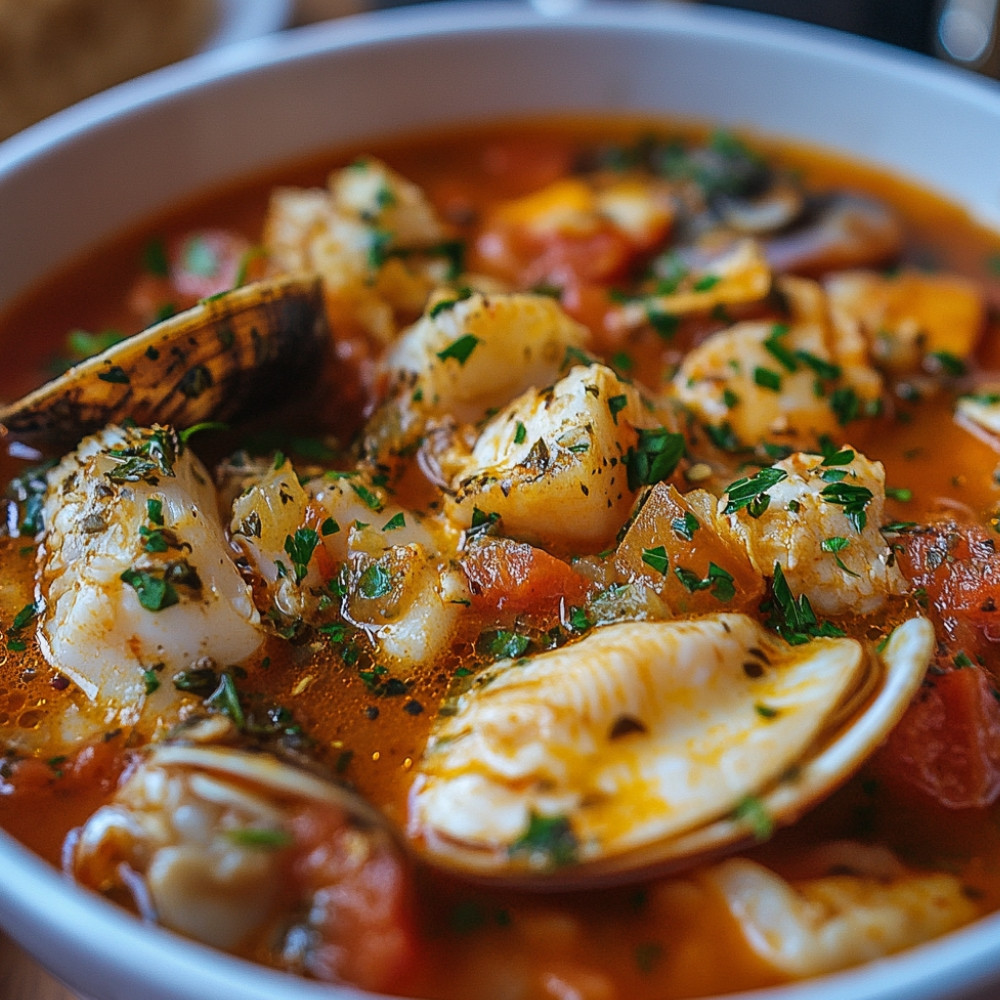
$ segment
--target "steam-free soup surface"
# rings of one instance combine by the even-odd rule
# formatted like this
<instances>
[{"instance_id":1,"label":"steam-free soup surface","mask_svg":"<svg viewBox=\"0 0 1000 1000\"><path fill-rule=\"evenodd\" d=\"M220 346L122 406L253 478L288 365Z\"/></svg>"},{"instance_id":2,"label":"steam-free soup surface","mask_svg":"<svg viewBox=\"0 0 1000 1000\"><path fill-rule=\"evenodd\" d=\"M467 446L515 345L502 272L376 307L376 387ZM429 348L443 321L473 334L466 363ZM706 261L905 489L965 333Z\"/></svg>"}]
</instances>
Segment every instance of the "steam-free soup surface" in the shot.
<instances>
[{"instance_id":1,"label":"steam-free soup surface","mask_svg":"<svg viewBox=\"0 0 1000 1000\"><path fill-rule=\"evenodd\" d=\"M514 124L392 141L289 167L192 201L94 251L5 310L2 396L11 401L74 361L233 286L288 271L319 273L333 344L324 370L262 417L233 426L111 428L87 439L8 433L0 460L7 489L2 608L0 824L55 865L148 918L241 955L310 976L415 997L675 998L735 991L833 971L946 933L996 908L1000 763L997 637L997 460L1000 402L995 313L1000 242L952 207L897 178L824 154L661 123L591 121ZM674 808L676 781L650 777L664 716L712 685L687 753L706 756L715 728L742 712L721 750L703 766L726 787L681 832L734 822L738 843L631 873L629 836ZM899 627L931 623L918 688L898 721L823 793L798 803L795 782L870 711ZM860 676L843 709L795 749L775 733L800 708L753 685L836 651L853 650ZM729 659L740 676L671 688L681 671ZM781 773L752 776L752 740L774 737ZM174 622L190 643L143 638L148 622ZM797 802L789 813L770 813L776 788ZM232 588L225 627L216 594ZM365 816L372 805L392 834Z\"/></svg>"}]
</instances>

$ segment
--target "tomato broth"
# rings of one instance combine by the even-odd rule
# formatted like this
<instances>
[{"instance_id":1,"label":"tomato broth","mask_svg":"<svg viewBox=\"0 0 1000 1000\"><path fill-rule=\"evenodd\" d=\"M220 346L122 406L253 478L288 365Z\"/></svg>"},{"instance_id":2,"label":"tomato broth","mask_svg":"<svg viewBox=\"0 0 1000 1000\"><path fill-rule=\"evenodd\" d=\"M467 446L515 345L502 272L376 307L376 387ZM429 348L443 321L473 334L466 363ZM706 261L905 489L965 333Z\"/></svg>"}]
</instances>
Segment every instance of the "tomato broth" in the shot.
<instances>
[{"instance_id":1,"label":"tomato broth","mask_svg":"<svg viewBox=\"0 0 1000 1000\"><path fill-rule=\"evenodd\" d=\"M1000 302L1000 239L953 206L902 179L824 152L648 121L513 122L399 139L291 165L198 197L88 253L5 309L0 326L6 359L0 391L12 400L114 336L135 333L157 318L268 270L262 235L274 188L319 188L363 151L417 186L464 255L462 273L482 277L489 294L533 288L590 330L587 352L650 394L670 397L684 361L727 327L777 315L774 337L789 325L773 295L665 321L654 312L624 328L615 309L665 289L668 247L686 240L676 214L650 236L608 211L595 223L575 201L567 208L560 185L634 176L697 186L715 161L685 158L680 149L707 148L784 177L813 196L846 189L890 206L901 226L899 247L850 266L809 263L790 268L816 284L842 268L915 282L894 330L912 329L948 308L943 293L922 284L936 275L957 276L981 309L969 336L946 316L913 364L879 354L877 329L866 349L882 382L871 397L844 394L833 430L792 448L785 430L764 442L740 439L737 417L710 421L694 404L677 406L686 455L666 478L680 497L697 488L720 496L799 449L833 462L848 449L884 465L886 550L906 582L870 612L818 615L875 648L909 616L928 616L937 641L926 680L894 732L839 789L780 830L763 823L741 854L790 881L814 876L817 846L852 844L886 852L909 871L948 873L978 914L1000 906L1000 700L1000 630L993 620L1000 591L998 435L955 410L962 397L993 406L1000 381L996 303ZM357 637L343 591L330 590L328 616L305 622L269 615L269 589L244 565L267 631L260 649L230 671L235 708L214 687L196 690L150 735L116 716L106 730L61 740L37 735L88 699L78 684L47 659L34 627L44 611L34 581L45 530L39 519L39 466L74 447L9 432L0 454L0 476L8 485L0 605L0 730L6 755L0 768L0 825L56 866L64 865L86 820L137 770L147 741L170 739L180 721L207 716L267 720L265 736L245 725L244 738L353 788L407 838L414 778L441 710L489 663L572 646L596 624L595 595L651 572L660 538L640 536L637 570L609 569L641 515L641 502L608 539L580 546L485 525L487 548L456 556L472 589L444 651L388 671ZM263 931L240 935L229 949L259 962L407 996L668 1000L782 983L798 976L755 950L719 888L698 867L570 892L498 888L418 860L403 862L406 906L353 904L370 915L333 934L339 948L364 953L363 937L406 942L385 978L296 949L288 928L300 920L304 898L277 892ZM210 468L238 449L254 448L270 462L345 469L356 459L351 447L388 392L378 365L387 344L333 305L331 324L338 349L319 393L281 406L276 417L192 435L188 444ZM810 640L774 625L775 582L769 569L743 600L739 571L705 541L695 541L689 559L706 561L735 583L735 598L705 577L677 574L692 615L735 609L770 624L776 642ZM385 487L403 510L436 507L435 477L411 462ZM757 388L778 387L797 365L814 363L818 396L833 370L800 349L797 361L774 347L772 364L756 368ZM852 542L847 529L823 540L823 551L845 569L845 586L860 572L841 563ZM150 688L169 686L175 667L147 664ZM282 846L296 887L306 881L301 853ZM705 198L710 213L741 193L718 189ZM128 907L142 908L121 886L97 886ZM476 279L461 278L453 299L468 298ZM372 898L396 900L396 889L379 882ZM292 837L320 836L302 819ZM660 286L651 292L650 263L658 260Z\"/></svg>"}]
</instances>

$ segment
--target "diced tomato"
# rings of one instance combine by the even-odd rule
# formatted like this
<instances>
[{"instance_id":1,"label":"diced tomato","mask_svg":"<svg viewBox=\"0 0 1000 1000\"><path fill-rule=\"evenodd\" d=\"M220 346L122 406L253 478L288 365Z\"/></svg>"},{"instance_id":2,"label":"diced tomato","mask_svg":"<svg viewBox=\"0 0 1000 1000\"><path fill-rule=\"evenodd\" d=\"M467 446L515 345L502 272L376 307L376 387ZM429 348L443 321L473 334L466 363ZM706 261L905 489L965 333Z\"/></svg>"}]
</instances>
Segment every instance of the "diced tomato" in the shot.
<instances>
[{"instance_id":1,"label":"diced tomato","mask_svg":"<svg viewBox=\"0 0 1000 1000\"><path fill-rule=\"evenodd\" d=\"M954 616L973 621L981 625L1000 624L1000 557L995 540L985 528L979 525L949 522L930 526L901 536L902 550L898 552L899 565L914 587L925 589L931 608L943 617Z\"/></svg>"},{"instance_id":2,"label":"diced tomato","mask_svg":"<svg viewBox=\"0 0 1000 1000\"><path fill-rule=\"evenodd\" d=\"M502 610L515 614L559 615L560 608L582 604L588 594L589 582L562 560L526 543L503 538L483 540L471 546L462 554L461 565L469 581L473 609L483 612Z\"/></svg>"},{"instance_id":3,"label":"diced tomato","mask_svg":"<svg viewBox=\"0 0 1000 1000\"><path fill-rule=\"evenodd\" d=\"M324 582L331 580L336 575L339 565L322 542L324 524L329 518L327 511L319 503L311 502L306 505L305 520L306 526L315 529L320 535L321 540L314 550L311 559Z\"/></svg>"},{"instance_id":4,"label":"diced tomato","mask_svg":"<svg viewBox=\"0 0 1000 1000\"><path fill-rule=\"evenodd\" d=\"M189 308L202 299L230 289L240 283L263 276L263 258L255 253L249 241L241 234L221 229L194 230L171 240L151 266L136 282L130 295L130 307L141 317L144 324L152 322L170 312Z\"/></svg>"},{"instance_id":5,"label":"diced tomato","mask_svg":"<svg viewBox=\"0 0 1000 1000\"><path fill-rule=\"evenodd\" d=\"M539 135L529 137L499 139L487 145L482 154L482 166L492 182L492 192L517 193L539 189L564 177L570 169L572 154L559 139L549 142Z\"/></svg>"},{"instance_id":6,"label":"diced tomato","mask_svg":"<svg viewBox=\"0 0 1000 1000\"><path fill-rule=\"evenodd\" d=\"M30 757L16 760L11 769L10 790L15 791L21 798L38 793L44 793L56 782L64 794L75 794L81 790L97 789L99 793L106 793L113 789L118 781L125 763L118 741L109 741L86 745L71 755L52 757L45 759Z\"/></svg>"},{"instance_id":7,"label":"diced tomato","mask_svg":"<svg viewBox=\"0 0 1000 1000\"><path fill-rule=\"evenodd\" d=\"M552 285L560 287L582 283L610 282L623 277L638 252L625 235L608 225L584 232L535 235L518 226L498 224L483 231L477 243L477 250L491 268L499 271L521 287Z\"/></svg>"},{"instance_id":8,"label":"diced tomato","mask_svg":"<svg viewBox=\"0 0 1000 1000\"><path fill-rule=\"evenodd\" d=\"M310 942L303 957L304 971L326 982L349 982L369 991L400 991L413 971L419 953L411 875L402 855L385 833L359 830L337 809L312 806L301 811L290 821L294 839L292 879L296 890L307 903Z\"/></svg>"},{"instance_id":9,"label":"diced tomato","mask_svg":"<svg viewBox=\"0 0 1000 1000\"><path fill-rule=\"evenodd\" d=\"M930 675L899 724L872 761L872 767L879 778L895 790L926 796L950 809L985 807L995 802L1000 795L1000 702L986 672L974 665Z\"/></svg>"}]
</instances>

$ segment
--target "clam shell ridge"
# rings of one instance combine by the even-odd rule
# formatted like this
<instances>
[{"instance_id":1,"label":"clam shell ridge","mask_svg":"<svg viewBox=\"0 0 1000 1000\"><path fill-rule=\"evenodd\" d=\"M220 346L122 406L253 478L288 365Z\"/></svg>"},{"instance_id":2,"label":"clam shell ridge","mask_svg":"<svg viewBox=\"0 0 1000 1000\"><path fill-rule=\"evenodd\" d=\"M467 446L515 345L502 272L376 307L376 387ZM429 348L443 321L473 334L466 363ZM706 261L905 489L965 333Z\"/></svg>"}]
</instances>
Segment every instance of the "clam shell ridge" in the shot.
<instances>
[{"instance_id":1,"label":"clam shell ridge","mask_svg":"<svg viewBox=\"0 0 1000 1000\"><path fill-rule=\"evenodd\" d=\"M19 400L0 408L0 423L14 432L76 437L129 418L140 425L167 424L182 429L205 420L227 421L260 411L297 394L316 381L332 339L325 317L320 279L314 276L288 276L249 284L204 301L137 334L88 359Z\"/></svg>"},{"instance_id":2,"label":"clam shell ridge","mask_svg":"<svg viewBox=\"0 0 1000 1000\"><path fill-rule=\"evenodd\" d=\"M924 676L934 645L933 627L924 619L912 619L895 630L880 655L852 638L825 638L792 647L743 614L720 614L683 622L635 622L604 626L572 644L526 660L505 661L490 669L438 722L419 766L411 795L409 833L418 850L434 862L469 876L557 888L621 881L686 866L750 843L759 832L744 805L775 826L788 824L850 777L899 719ZM563 825L572 840L571 856L534 848L526 834L538 818Z\"/></svg>"}]
</instances>

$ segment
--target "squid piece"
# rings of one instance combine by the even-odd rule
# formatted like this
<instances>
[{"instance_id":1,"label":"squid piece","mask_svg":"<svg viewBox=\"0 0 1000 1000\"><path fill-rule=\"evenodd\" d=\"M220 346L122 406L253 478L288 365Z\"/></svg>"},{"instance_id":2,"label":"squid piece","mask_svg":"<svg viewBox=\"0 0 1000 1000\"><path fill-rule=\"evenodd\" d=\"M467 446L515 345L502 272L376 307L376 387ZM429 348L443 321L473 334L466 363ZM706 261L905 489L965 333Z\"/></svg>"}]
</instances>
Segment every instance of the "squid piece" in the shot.
<instances>
[{"instance_id":1,"label":"squid piece","mask_svg":"<svg viewBox=\"0 0 1000 1000\"><path fill-rule=\"evenodd\" d=\"M633 329L647 324L651 316L664 315L678 317L694 313L705 314L721 307L760 302L766 297L772 286L772 273L760 246L754 240L742 240L723 252L690 269L678 282L678 287L669 292L646 295L621 306L610 314L609 323L614 328Z\"/></svg>"},{"instance_id":2,"label":"squid piece","mask_svg":"<svg viewBox=\"0 0 1000 1000\"><path fill-rule=\"evenodd\" d=\"M880 608L888 597L905 593L908 585L880 531L885 499L885 472L880 462L872 462L849 446L830 456L796 453L770 467L730 485L718 509L728 520L732 536L744 547L759 574L771 577L778 563L793 596L806 595L814 610L824 615L867 614Z\"/></svg>"},{"instance_id":3,"label":"squid piece","mask_svg":"<svg viewBox=\"0 0 1000 1000\"><path fill-rule=\"evenodd\" d=\"M934 649L934 628L924 619L912 619L892 633L881 658L852 639L821 639L791 647L743 614L719 614L682 622L635 622L601 627L573 644L527 659L504 661L477 678L438 721L417 770L411 794L409 832L417 847L434 861L478 877L571 886L638 877L639 873L688 864L753 839L751 818L775 826L792 821L848 777L878 745L901 716L922 679Z\"/></svg>"},{"instance_id":4,"label":"squid piece","mask_svg":"<svg viewBox=\"0 0 1000 1000\"><path fill-rule=\"evenodd\" d=\"M222 664L240 663L255 653L265 637L249 590L236 568L217 510L216 495L207 471L171 428L156 426L149 428L111 427L89 438L51 470L43 508L45 527L39 558L37 589L43 607L37 628L45 657L55 668L73 680L104 716L104 724L135 725L145 707L152 713L171 712L180 696L166 679L204 657Z\"/></svg>"},{"instance_id":5,"label":"squid piece","mask_svg":"<svg viewBox=\"0 0 1000 1000\"><path fill-rule=\"evenodd\" d=\"M955 411L956 417L961 424L993 442L1000 440L1000 387L990 385L981 387L976 391L962 396L956 401Z\"/></svg>"},{"instance_id":6,"label":"squid piece","mask_svg":"<svg viewBox=\"0 0 1000 1000\"><path fill-rule=\"evenodd\" d=\"M576 550L596 551L612 540L627 518L642 482L630 470L646 430L670 436L635 388L605 365L576 366L561 380L545 389L530 389L485 424L467 455L457 447L440 462L450 481L449 513L457 523L470 528L478 511L500 517L506 535L528 541L545 539L547 545Z\"/></svg>"}]
</instances>

